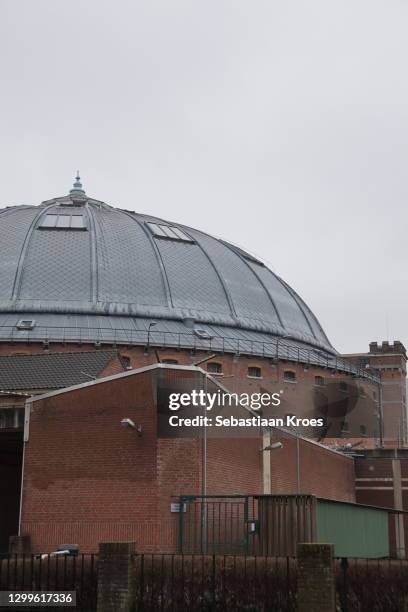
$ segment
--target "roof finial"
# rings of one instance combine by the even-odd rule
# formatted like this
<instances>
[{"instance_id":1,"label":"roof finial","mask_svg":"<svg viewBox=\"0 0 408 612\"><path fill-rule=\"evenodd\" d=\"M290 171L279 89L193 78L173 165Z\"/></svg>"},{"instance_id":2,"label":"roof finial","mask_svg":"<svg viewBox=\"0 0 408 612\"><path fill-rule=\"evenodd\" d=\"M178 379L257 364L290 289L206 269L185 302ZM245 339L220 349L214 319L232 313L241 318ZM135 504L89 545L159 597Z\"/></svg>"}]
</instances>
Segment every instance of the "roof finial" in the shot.
<instances>
[{"instance_id":1,"label":"roof finial","mask_svg":"<svg viewBox=\"0 0 408 612\"><path fill-rule=\"evenodd\" d=\"M83 196L85 195L82 184L80 180L79 170L77 170L77 172L73 186L73 187L70 191L71 196L72 195L76 195Z\"/></svg>"}]
</instances>

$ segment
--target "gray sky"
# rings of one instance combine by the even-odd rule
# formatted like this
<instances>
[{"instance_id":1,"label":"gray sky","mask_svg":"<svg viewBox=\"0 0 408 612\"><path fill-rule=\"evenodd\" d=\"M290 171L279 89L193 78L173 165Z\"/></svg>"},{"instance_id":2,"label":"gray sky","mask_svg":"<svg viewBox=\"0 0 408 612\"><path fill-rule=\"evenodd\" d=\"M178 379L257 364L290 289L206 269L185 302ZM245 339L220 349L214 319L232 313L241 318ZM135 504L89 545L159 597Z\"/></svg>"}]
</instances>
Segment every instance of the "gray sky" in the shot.
<instances>
[{"instance_id":1,"label":"gray sky","mask_svg":"<svg viewBox=\"0 0 408 612\"><path fill-rule=\"evenodd\" d=\"M146 212L193 226L230 240L259 256L300 293L318 317L333 344L342 352L365 351L370 340L399 339L408 344L407 315L408 290L406 261L408 116L408 3L401 0L224 1L86 0L0 0L0 64L1 68L0 123L1 204L35 204L68 191L78 167L88 194L120 207Z\"/></svg>"}]
</instances>

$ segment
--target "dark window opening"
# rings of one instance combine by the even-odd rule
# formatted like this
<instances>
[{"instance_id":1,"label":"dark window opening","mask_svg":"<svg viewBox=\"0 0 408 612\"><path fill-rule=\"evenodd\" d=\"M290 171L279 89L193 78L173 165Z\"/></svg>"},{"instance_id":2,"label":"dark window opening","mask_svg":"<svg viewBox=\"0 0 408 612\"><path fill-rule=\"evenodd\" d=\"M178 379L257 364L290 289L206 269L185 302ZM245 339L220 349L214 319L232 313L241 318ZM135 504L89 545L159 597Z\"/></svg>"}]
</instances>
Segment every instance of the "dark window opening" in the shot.
<instances>
[{"instance_id":1,"label":"dark window opening","mask_svg":"<svg viewBox=\"0 0 408 612\"><path fill-rule=\"evenodd\" d=\"M284 374L284 381L287 382L295 382L296 380L296 376L295 372L291 371L285 371Z\"/></svg>"},{"instance_id":2,"label":"dark window opening","mask_svg":"<svg viewBox=\"0 0 408 612\"><path fill-rule=\"evenodd\" d=\"M124 367L127 369L131 369L131 361L130 357L124 355L120 355L120 358Z\"/></svg>"},{"instance_id":3,"label":"dark window opening","mask_svg":"<svg viewBox=\"0 0 408 612\"><path fill-rule=\"evenodd\" d=\"M222 366L220 363L216 362L211 362L207 364L207 370L209 373L216 374L222 374Z\"/></svg>"},{"instance_id":4,"label":"dark window opening","mask_svg":"<svg viewBox=\"0 0 408 612\"><path fill-rule=\"evenodd\" d=\"M324 386L325 382L323 377L321 376L315 376L315 385L318 386Z\"/></svg>"},{"instance_id":5,"label":"dark window opening","mask_svg":"<svg viewBox=\"0 0 408 612\"><path fill-rule=\"evenodd\" d=\"M261 378L261 368L255 366L252 366L248 367L248 376L250 377L257 378Z\"/></svg>"},{"instance_id":6,"label":"dark window opening","mask_svg":"<svg viewBox=\"0 0 408 612\"><path fill-rule=\"evenodd\" d=\"M178 360L170 358L166 358L161 360L161 363L165 364L174 365L178 365Z\"/></svg>"}]
</instances>

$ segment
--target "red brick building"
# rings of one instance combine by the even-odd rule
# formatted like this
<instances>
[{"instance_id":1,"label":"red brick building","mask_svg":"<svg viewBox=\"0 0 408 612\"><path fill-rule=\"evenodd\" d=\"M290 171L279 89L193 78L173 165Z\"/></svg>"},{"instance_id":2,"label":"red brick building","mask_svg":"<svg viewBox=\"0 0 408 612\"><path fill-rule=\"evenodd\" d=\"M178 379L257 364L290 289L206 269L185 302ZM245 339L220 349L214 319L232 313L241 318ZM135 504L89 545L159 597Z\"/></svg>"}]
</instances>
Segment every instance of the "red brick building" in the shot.
<instances>
[{"instance_id":1,"label":"red brick building","mask_svg":"<svg viewBox=\"0 0 408 612\"><path fill-rule=\"evenodd\" d=\"M163 438L158 431L158 410L157 391L167 376L191 376L197 387L197 375L204 376L197 368L184 369L173 366L153 366L40 396L27 402L21 525L20 533L31 537L33 550L51 550L63 542L74 541L85 551L95 550L99 541L135 540L144 551L172 551L176 548L178 513L171 513L171 504L181 495L211 495L279 493L308 493L344 501L355 501L353 459L328 449L317 443L276 430L272 438L283 443L282 449L264 452L265 435L260 432L249 438L233 437L228 433L220 437L208 437L204 454L202 434L191 438ZM137 428L123 428L120 421L129 417Z\"/></svg>"},{"instance_id":2,"label":"red brick building","mask_svg":"<svg viewBox=\"0 0 408 612\"><path fill-rule=\"evenodd\" d=\"M407 360L406 349L400 341L391 342L385 341L380 345L376 342L371 342L369 346L369 352L365 353L344 355L344 357L361 368L366 368L376 373L380 379L379 391L382 409L383 429L383 441L386 446L398 447L407 445L407 415L406 392L406 364Z\"/></svg>"}]
</instances>

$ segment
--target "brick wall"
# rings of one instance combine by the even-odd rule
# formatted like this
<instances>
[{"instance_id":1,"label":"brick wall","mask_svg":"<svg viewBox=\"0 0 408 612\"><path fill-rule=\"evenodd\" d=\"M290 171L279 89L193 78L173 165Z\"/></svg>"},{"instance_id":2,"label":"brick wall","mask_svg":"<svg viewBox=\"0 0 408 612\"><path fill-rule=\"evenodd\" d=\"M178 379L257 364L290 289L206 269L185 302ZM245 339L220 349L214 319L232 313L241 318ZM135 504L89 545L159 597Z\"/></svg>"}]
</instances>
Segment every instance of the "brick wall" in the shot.
<instances>
[{"instance_id":1,"label":"brick wall","mask_svg":"<svg viewBox=\"0 0 408 612\"><path fill-rule=\"evenodd\" d=\"M78 543L83 551L96 550L99 541L136 541L142 551L171 551L175 548L178 515L171 512L171 503L181 494L201 494L203 484L202 461L202 440L198 438L157 439L155 398L155 375L152 371L131 375L53 395L32 403L29 441L26 446L22 524L22 534L31 534L34 549L47 551L64 542ZM262 438L209 438L207 445L207 494L263 493L263 467ZM349 478L350 459L336 454L315 444L301 441L301 492L351 500L353 496ZM296 492L296 447L292 438L287 438L282 449L271 453L273 493ZM128 417L143 429L140 436L135 429L123 428L119 422Z\"/></svg>"},{"instance_id":2,"label":"brick wall","mask_svg":"<svg viewBox=\"0 0 408 612\"><path fill-rule=\"evenodd\" d=\"M114 541L122 539L143 540L148 550L157 545L156 478L156 415L150 374L142 374L106 384L89 386L33 403L29 440L26 447L22 525L23 531L31 534L34 548L48 550L63 542L78 542L83 550L95 550L98 541ZM141 437L134 430L121 427L121 418L130 418L144 429Z\"/></svg>"},{"instance_id":3,"label":"brick wall","mask_svg":"<svg viewBox=\"0 0 408 612\"><path fill-rule=\"evenodd\" d=\"M281 441L283 445L282 449L270 451L272 494L289 493L311 494L320 497L344 501L355 502L354 463L352 458L332 451L320 445L304 439L298 439L276 432L274 439Z\"/></svg>"}]
</instances>

